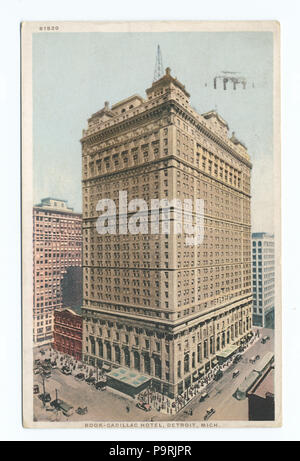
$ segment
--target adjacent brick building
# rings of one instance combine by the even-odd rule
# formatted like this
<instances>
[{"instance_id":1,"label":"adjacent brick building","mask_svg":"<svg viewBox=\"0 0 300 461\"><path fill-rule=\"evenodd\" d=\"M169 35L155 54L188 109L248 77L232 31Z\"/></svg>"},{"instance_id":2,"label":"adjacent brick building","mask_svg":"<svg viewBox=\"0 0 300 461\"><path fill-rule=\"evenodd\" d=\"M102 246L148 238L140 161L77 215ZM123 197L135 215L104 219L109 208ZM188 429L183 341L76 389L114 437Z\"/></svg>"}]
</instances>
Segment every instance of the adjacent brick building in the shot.
<instances>
[{"instance_id":1,"label":"adjacent brick building","mask_svg":"<svg viewBox=\"0 0 300 461\"><path fill-rule=\"evenodd\" d=\"M56 350L74 357L74 358L81 361L82 355L82 318L80 309L61 308L54 311L54 341L53 346Z\"/></svg>"},{"instance_id":2,"label":"adjacent brick building","mask_svg":"<svg viewBox=\"0 0 300 461\"><path fill-rule=\"evenodd\" d=\"M68 207L66 201L52 198L44 198L39 205L33 206L33 341L35 345L46 344L52 342L53 338L54 316L54 310L63 307L63 299L62 280L65 279L69 268L73 267L81 270L82 264L82 215L73 211L73 209ZM77 301L81 298L77 295Z\"/></svg>"}]
</instances>

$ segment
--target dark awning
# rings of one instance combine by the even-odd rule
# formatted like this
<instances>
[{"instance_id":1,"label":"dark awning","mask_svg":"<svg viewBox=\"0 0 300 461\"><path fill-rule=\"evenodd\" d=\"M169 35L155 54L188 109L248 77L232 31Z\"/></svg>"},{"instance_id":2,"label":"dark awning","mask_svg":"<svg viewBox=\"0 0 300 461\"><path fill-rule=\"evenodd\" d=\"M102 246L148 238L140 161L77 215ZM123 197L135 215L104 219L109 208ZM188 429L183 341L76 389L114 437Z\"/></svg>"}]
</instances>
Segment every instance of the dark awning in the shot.
<instances>
[{"instance_id":1,"label":"dark awning","mask_svg":"<svg viewBox=\"0 0 300 461\"><path fill-rule=\"evenodd\" d=\"M102 369L105 371L110 371L111 370L111 366L106 364L103 364Z\"/></svg>"}]
</instances>

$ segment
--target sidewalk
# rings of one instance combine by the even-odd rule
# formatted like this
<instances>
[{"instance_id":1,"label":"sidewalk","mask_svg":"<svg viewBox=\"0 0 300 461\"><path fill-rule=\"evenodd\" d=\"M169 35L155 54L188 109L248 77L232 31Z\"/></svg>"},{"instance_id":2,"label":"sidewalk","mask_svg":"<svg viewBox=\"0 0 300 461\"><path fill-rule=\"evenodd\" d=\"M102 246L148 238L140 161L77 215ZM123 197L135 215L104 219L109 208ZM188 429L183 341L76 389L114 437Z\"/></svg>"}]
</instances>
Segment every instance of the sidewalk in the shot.
<instances>
[{"instance_id":1,"label":"sidewalk","mask_svg":"<svg viewBox=\"0 0 300 461\"><path fill-rule=\"evenodd\" d=\"M156 410L162 413L170 415L178 413L180 411L196 397L204 393L209 392L210 386L214 381L214 377L218 370L225 372L233 363L234 359L237 353L222 365L217 365L201 378L190 386L186 391L175 399L172 399L158 392L152 392L149 399L148 396L148 391L145 391L136 398L147 403L149 402ZM253 346L256 342L260 340L260 335L259 337L254 334L253 336L245 346L244 352L238 353L242 355Z\"/></svg>"}]
</instances>

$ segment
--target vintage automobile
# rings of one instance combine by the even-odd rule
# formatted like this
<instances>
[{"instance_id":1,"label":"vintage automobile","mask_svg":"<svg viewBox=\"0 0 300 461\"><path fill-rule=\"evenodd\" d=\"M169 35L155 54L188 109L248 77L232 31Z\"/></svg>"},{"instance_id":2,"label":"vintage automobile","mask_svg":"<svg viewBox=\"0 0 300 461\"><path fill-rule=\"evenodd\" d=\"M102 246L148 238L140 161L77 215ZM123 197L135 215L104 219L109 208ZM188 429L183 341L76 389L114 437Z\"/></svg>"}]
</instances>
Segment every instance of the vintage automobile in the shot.
<instances>
[{"instance_id":1,"label":"vintage automobile","mask_svg":"<svg viewBox=\"0 0 300 461\"><path fill-rule=\"evenodd\" d=\"M218 370L215 375L214 378L215 382L216 381L220 380L223 376L223 372L220 370Z\"/></svg>"},{"instance_id":2,"label":"vintage automobile","mask_svg":"<svg viewBox=\"0 0 300 461\"><path fill-rule=\"evenodd\" d=\"M204 401L205 399L209 397L209 394L206 392L205 392L201 394L199 401L200 402Z\"/></svg>"},{"instance_id":3,"label":"vintage automobile","mask_svg":"<svg viewBox=\"0 0 300 461\"><path fill-rule=\"evenodd\" d=\"M233 362L233 363L237 363L242 360L242 355L241 354L237 354L234 359Z\"/></svg>"},{"instance_id":4,"label":"vintage automobile","mask_svg":"<svg viewBox=\"0 0 300 461\"><path fill-rule=\"evenodd\" d=\"M36 375L40 373L40 368L36 367L36 369L35 367L33 371L34 375Z\"/></svg>"},{"instance_id":5,"label":"vintage automobile","mask_svg":"<svg viewBox=\"0 0 300 461\"><path fill-rule=\"evenodd\" d=\"M43 370L48 371L52 370L51 369L51 367L50 363L49 363L45 361L41 363L40 366Z\"/></svg>"},{"instance_id":6,"label":"vintage automobile","mask_svg":"<svg viewBox=\"0 0 300 461\"><path fill-rule=\"evenodd\" d=\"M87 384L91 385L95 384L96 380L95 377L89 377L85 379L85 380Z\"/></svg>"},{"instance_id":7,"label":"vintage automobile","mask_svg":"<svg viewBox=\"0 0 300 461\"><path fill-rule=\"evenodd\" d=\"M141 401L136 404L136 407L141 409L147 412L150 411L151 411L151 405L144 402L141 402Z\"/></svg>"},{"instance_id":8,"label":"vintage automobile","mask_svg":"<svg viewBox=\"0 0 300 461\"><path fill-rule=\"evenodd\" d=\"M64 365L61 369L61 372L66 375L71 375L71 369L69 367L65 366Z\"/></svg>"},{"instance_id":9,"label":"vintage automobile","mask_svg":"<svg viewBox=\"0 0 300 461\"><path fill-rule=\"evenodd\" d=\"M269 340L270 340L270 337L266 335L267 336L265 336L261 339L261 343L264 344Z\"/></svg>"},{"instance_id":10,"label":"vintage automobile","mask_svg":"<svg viewBox=\"0 0 300 461\"><path fill-rule=\"evenodd\" d=\"M98 390L102 390L102 391L106 390L106 382L104 381L100 381L96 383L95 384L95 388Z\"/></svg>"},{"instance_id":11,"label":"vintage automobile","mask_svg":"<svg viewBox=\"0 0 300 461\"><path fill-rule=\"evenodd\" d=\"M75 379L79 380L80 381L86 380L85 379L85 375L83 373L79 373L75 375Z\"/></svg>"},{"instance_id":12,"label":"vintage automobile","mask_svg":"<svg viewBox=\"0 0 300 461\"><path fill-rule=\"evenodd\" d=\"M43 393L38 396L40 400L41 400L45 403L51 402L51 395L48 393Z\"/></svg>"},{"instance_id":13,"label":"vintage automobile","mask_svg":"<svg viewBox=\"0 0 300 461\"><path fill-rule=\"evenodd\" d=\"M50 378L51 376L51 371L49 370L43 370L41 374L42 377L46 379Z\"/></svg>"},{"instance_id":14,"label":"vintage automobile","mask_svg":"<svg viewBox=\"0 0 300 461\"><path fill-rule=\"evenodd\" d=\"M213 408L208 408L206 411L206 413L204 417L204 421L205 420L209 419L215 412L215 409Z\"/></svg>"},{"instance_id":15,"label":"vintage automobile","mask_svg":"<svg viewBox=\"0 0 300 461\"><path fill-rule=\"evenodd\" d=\"M88 413L88 409L86 405L85 407L78 407L76 411L77 414L82 415L86 415L84 414Z\"/></svg>"},{"instance_id":16,"label":"vintage automobile","mask_svg":"<svg viewBox=\"0 0 300 461\"><path fill-rule=\"evenodd\" d=\"M233 372L232 377L233 378L237 377L240 373L241 372L237 369L236 368Z\"/></svg>"},{"instance_id":17,"label":"vintage automobile","mask_svg":"<svg viewBox=\"0 0 300 461\"><path fill-rule=\"evenodd\" d=\"M256 360L256 356L252 356L249 360L250 363L253 364L254 364Z\"/></svg>"}]
</instances>

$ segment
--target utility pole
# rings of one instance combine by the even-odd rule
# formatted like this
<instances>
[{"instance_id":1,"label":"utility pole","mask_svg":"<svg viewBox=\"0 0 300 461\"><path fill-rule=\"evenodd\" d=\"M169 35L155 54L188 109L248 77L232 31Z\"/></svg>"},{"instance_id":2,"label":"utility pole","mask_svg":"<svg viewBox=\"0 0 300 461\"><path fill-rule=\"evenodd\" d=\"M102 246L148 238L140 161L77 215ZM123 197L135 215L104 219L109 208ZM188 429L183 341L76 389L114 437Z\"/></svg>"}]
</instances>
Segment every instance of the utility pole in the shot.
<instances>
[{"instance_id":1,"label":"utility pole","mask_svg":"<svg viewBox=\"0 0 300 461\"><path fill-rule=\"evenodd\" d=\"M160 47L159 43L157 47L156 61L155 66L154 77L153 82L154 82L158 80L163 76L164 72L163 67L162 56L160 48Z\"/></svg>"}]
</instances>

